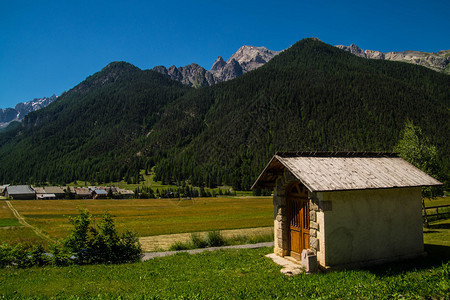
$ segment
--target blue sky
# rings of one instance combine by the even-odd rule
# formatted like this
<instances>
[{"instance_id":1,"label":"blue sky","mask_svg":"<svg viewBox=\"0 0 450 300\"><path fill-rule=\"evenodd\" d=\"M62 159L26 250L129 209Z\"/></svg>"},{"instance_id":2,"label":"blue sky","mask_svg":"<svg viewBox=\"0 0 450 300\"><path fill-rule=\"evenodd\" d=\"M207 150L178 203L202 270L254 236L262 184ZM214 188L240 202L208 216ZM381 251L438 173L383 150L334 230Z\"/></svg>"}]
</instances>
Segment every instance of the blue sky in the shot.
<instances>
[{"instance_id":1,"label":"blue sky","mask_svg":"<svg viewBox=\"0 0 450 300\"><path fill-rule=\"evenodd\" d=\"M382 52L412 50L435 52L450 48L449 30L450 26L450 1L329 1L325 0L291 1L134 1L94 1L72 0L56 1L11 1L1 0L0 5L0 108L13 107L16 103L54 94L58 95L74 86L112 61L127 61L145 70L157 65L182 66L195 62L208 70L219 54L227 60L241 45L265 46L272 50L281 50L306 37L316 37L332 45L353 43L364 49L378 50Z\"/></svg>"}]
</instances>

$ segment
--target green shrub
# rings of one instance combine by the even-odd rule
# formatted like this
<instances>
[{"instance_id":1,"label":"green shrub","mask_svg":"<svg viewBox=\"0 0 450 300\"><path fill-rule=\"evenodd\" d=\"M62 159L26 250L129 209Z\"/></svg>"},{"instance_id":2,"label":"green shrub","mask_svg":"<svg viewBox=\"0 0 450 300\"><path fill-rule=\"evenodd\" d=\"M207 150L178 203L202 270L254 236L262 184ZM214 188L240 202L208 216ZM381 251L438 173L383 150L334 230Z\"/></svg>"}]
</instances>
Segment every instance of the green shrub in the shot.
<instances>
[{"instance_id":1,"label":"green shrub","mask_svg":"<svg viewBox=\"0 0 450 300\"><path fill-rule=\"evenodd\" d=\"M12 265L14 258L12 255L12 250L14 247L5 243L2 243L0 246L0 267L3 268L7 266Z\"/></svg>"},{"instance_id":2,"label":"green shrub","mask_svg":"<svg viewBox=\"0 0 450 300\"><path fill-rule=\"evenodd\" d=\"M50 263L56 266L66 266L72 264L73 262L71 258L72 255L66 251L61 244L54 244L50 246Z\"/></svg>"},{"instance_id":3,"label":"green shrub","mask_svg":"<svg viewBox=\"0 0 450 300\"><path fill-rule=\"evenodd\" d=\"M192 245L178 241L177 241L169 247L170 252L171 251L175 251L184 250L192 249Z\"/></svg>"},{"instance_id":4,"label":"green shrub","mask_svg":"<svg viewBox=\"0 0 450 300\"><path fill-rule=\"evenodd\" d=\"M63 243L63 248L67 253L71 253L73 256L74 263L79 264L120 263L140 261L142 250L135 232L127 231L119 236L116 230L112 216L108 213L104 214L102 219L97 227L91 225L91 216L86 210L81 210L80 215L70 220L74 227L72 234L67 237Z\"/></svg>"},{"instance_id":5,"label":"green shrub","mask_svg":"<svg viewBox=\"0 0 450 300\"><path fill-rule=\"evenodd\" d=\"M32 266L42 266L46 265L50 263L50 260L49 255L46 254L45 251L44 247L42 245L38 244L39 245L35 245L28 251L28 255L29 265Z\"/></svg>"},{"instance_id":6,"label":"green shrub","mask_svg":"<svg viewBox=\"0 0 450 300\"><path fill-rule=\"evenodd\" d=\"M117 232L111 215L107 213L105 214L97 227L91 225L91 216L86 210L81 210L80 215L70 219L70 221L74 228L71 234L60 244L51 244L48 255L42 245L27 246L19 244L12 246L5 244L0 245L0 267L15 266L21 268L51 264L58 266L63 266L71 264L100 264L98 263L112 264L134 262L139 261L142 254L142 250L135 232L127 231L120 235Z\"/></svg>"},{"instance_id":7,"label":"green shrub","mask_svg":"<svg viewBox=\"0 0 450 300\"><path fill-rule=\"evenodd\" d=\"M191 240L194 247L195 248L203 248L207 247L208 244L207 243L200 235L199 233L191 233Z\"/></svg>"},{"instance_id":8,"label":"green shrub","mask_svg":"<svg viewBox=\"0 0 450 300\"><path fill-rule=\"evenodd\" d=\"M36 245L32 246L19 244L12 246L3 243L0 247L0 267L15 266L20 268L24 268L34 266L42 266L46 265L50 263L50 258L45 252L44 248L40 245Z\"/></svg>"},{"instance_id":9,"label":"green shrub","mask_svg":"<svg viewBox=\"0 0 450 300\"><path fill-rule=\"evenodd\" d=\"M221 231L211 231L207 233L207 237L206 242L208 247L217 247L225 245L225 240L222 236L220 232Z\"/></svg>"}]
</instances>

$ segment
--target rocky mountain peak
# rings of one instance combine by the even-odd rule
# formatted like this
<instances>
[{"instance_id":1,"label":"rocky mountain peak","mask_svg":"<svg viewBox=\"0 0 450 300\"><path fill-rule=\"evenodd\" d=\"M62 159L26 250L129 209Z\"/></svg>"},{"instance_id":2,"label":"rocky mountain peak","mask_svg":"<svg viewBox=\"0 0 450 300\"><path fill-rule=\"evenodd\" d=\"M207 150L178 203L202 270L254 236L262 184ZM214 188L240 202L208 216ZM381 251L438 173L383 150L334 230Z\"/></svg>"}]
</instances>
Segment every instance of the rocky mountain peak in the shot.
<instances>
[{"instance_id":1,"label":"rocky mountain peak","mask_svg":"<svg viewBox=\"0 0 450 300\"><path fill-rule=\"evenodd\" d=\"M448 55L450 50L446 50L440 51L436 53L432 53L416 51L412 51L390 52L384 53L379 51L369 50L363 50L357 46L353 44L349 45L351 46L337 45L336 47L349 52L355 55L366 58L375 59L380 59L396 61L406 62L424 66L433 70L450 74L450 59Z\"/></svg>"},{"instance_id":2,"label":"rocky mountain peak","mask_svg":"<svg viewBox=\"0 0 450 300\"><path fill-rule=\"evenodd\" d=\"M224 68L227 63L226 63L222 57L223 56L218 56L218 57L215 62L214 62L210 71L211 73L215 73L219 71Z\"/></svg>"},{"instance_id":3,"label":"rocky mountain peak","mask_svg":"<svg viewBox=\"0 0 450 300\"><path fill-rule=\"evenodd\" d=\"M247 72L257 69L266 63L281 51L273 51L263 47L258 47L245 45L241 47L225 62L220 55L213 65L210 71L218 81L225 81L233 79Z\"/></svg>"},{"instance_id":4,"label":"rocky mountain peak","mask_svg":"<svg viewBox=\"0 0 450 300\"><path fill-rule=\"evenodd\" d=\"M272 51L264 47L257 47L244 45L226 61L224 60L222 56L218 56L209 71L194 63L183 67L178 67L172 66L167 69L163 66L157 66L153 68L153 70L168 76L175 80L194 87L208 86L216 83L233 79L245 73L258 68L266 63L281 51Z\"/></svg>"},{"instance_id":5,"label":"rocky mountain peak","mask_svg":"<svg viewBox=\"0 0 450 300\"><path fill-rule=\"evenodd\" d=\"M167 69L163 66L157 66L153 68L153 72L154 71L161 73L168 76L172 79L193 87L209 86L217 82L211 73L197 64L193 63L184 67L180 67L172 66Z\"/></svg>"},{"instance_id":6,"label":"rocky mountain peak","mask_svg":"<svg viewBox=\"0 0 450 300\"><path fill-rule=\"evenodd\" d=\"M264 47L260 47L250 46L245 45L239 48L237 52L233 54L227 62L230 63L233 59L237 61L241 66L244 72L247 72L255 69L261 66L266 63L276 55L281 52L277 51L271 51Z\"/></svg>"},{"instance_id":7,"label":"rocky mountain peak","mask_svg":"<svg viewBox=\"0 0 450 300\"><path fill-rule=\"evenodd\" d=\"M20 121L30 112L38 110L48 105L57 99L57 95L53 95L49 97L36 98L30 101L25 102L16 104L14 108L0 109L0 128L7 126L10 122L15 121Z\"/></svg>"}]
</instances>

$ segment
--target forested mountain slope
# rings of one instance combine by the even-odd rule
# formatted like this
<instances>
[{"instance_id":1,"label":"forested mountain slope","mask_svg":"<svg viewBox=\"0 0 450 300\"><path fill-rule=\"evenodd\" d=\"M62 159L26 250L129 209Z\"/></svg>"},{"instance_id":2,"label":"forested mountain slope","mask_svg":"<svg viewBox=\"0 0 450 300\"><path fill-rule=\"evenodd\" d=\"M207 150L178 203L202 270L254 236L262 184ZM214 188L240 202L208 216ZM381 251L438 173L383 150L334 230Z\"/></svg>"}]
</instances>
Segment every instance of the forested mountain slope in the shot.
<instances>
[{"instance_id":1,"label":"forested mountain slope","mask_svg":"<svg viewBox=\"0 0 450 300\"><path fill-rule=\"evenodd\" d=\"M63 183L78 179L104 181L127 176L130 168L138 168L134 159L136 152L129 146L137 137L149 133L166 105L191 89L154 71L143 71L127 63L115 61L101 71L91 76L68 92L60 96L57 101L45 108L27 115L19 127L0 136L0 182L27 182L32 183L49 181L55 183Z\"/></svg>"},{"instance_id":2,"label":"forested mountain slope","mask_svg":"<svg viewBox=\"0 0 450 300\"><path fill-rule=\"evenodd\" d=\"M448 159L450 81L448 76L410 64L362 59L316 40L308 39L299 42L274 58L264 66L229 82L205 89L192 92L172 104L156 127L160 135L153 136L157 148L172 149L164 160L157 163L157 173L160 178L189 178L197 184L212 184L225 182L239 188L248 188L276 150L379 151L392 151L406 120L410 119L424 131L441 151L441 157ZM180 141L182 135L175 138L165 139L170 133L185 132L197 132L190 141L186 141L177 149L175 141Z\"/></svg>"},{"instance_id":3,"label":"forested mountain slope","mask_svg":"<svg viewBox=\"0 0 450 300\"><path fill-rule=\"evenodd\" d=\"M48 181L61 183L76 180L95 180L100 182L125 178L130 181L136 180L139 169L156 166L157 176L165 181L188 180L197 185L231 184L236 188L248 188L276 150L392 151L407 118L418 125L438 148L443 166L448 166L450 80L448 76L412 64L364 59L313 39L304 39L276 56L266 64L233 80L200 89L190 88L152 71L142 71L126 63L114 63L90 77L46 108L28 115L20 126L0 135L0 182L31 182Z\"/></svg>"}]
</instances>

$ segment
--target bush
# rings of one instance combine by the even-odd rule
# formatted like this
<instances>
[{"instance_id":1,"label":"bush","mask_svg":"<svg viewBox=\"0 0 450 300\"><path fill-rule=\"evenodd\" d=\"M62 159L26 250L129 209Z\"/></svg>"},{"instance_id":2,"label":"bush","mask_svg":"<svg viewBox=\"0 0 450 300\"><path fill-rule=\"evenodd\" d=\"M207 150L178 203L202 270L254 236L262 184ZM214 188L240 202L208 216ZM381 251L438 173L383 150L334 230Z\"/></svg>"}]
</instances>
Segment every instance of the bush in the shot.
<instances>
[{"instance_id":1,"label":"bush","mask_svg":"<svg viewBox=\"0 0 450 300\"><path fill-rule=\"evenodd\" d=\"M45 252L44 248L40 245L29 246L25 245L19 244L12 246L5 244L0 245L0 267L15 266L20 268L24 268L34 266L42 266L46 265L50 263L50 258Z\"/></svg>"},{"instance_id":2,"label":"bush","mask_svg":"<svg viewBox=\"0 0 450 300\"><path fill-rule=\"evenodd\" d=\"M12 253L13 246L11 246L5 243L4 243L0 245L0 267L3 268L12 264L14 260L14 256L13 258Z\"/></svg>"},{"instance_id":3,"label":"bush","mask_svg":"<svg viewBox=\"0 0 450 300\"><path fill-rule=\"evenodd\" d=\"M0 267L15 266L21 268L51 264L58 266L63 266L71 264L99 264L101 263L112 264L134 262L141 260L142 250L135 232L127 231L120 235L117 232L112 217L109 213L105 213L97 228L91 224L91 216L86 210L81 210L79 216L69 219L74 228L71 234L60 244L50 245L49 255L41 245L25 246L20 244L13 246L5 244L0 245Z\"/></svg>"},{"instance_id":4,"label":"bush","mask_svg":"<svg viewBox=\"0 0 450 300\"><path fill-rule=\"evenodd\" d=\"M195 248L203 248L207 247L208 243L201 237L199 233L191 233L191 240L194 247Z\"/></svg>"},{"instance_id":5,"label":"bush","mask_svg":"<svg viewBox=\"0 0 450 300\"><path fill-rule=\"evenodd\" d=\"M75 227L71 235L66 238L63 243L63 248L67 253L71 253L73 256L74 263L79 264L120 263L140 261L142 250L137 237L135 233L128 231L119 236L116 230L112 216L108 213L104 214L102 219L97 228L91 225L91 216L86 210L81 210L79 216L71 219L71 222Z\"/></svg>"},{"instance_id":6,"label":"bush","mask_svg":"<svg viewBox=\"0 0 450 300\"><path fill-rule=\"evenodd\" d=\"M207 237L206 242L208 247L216 247L225 245L225 241L220 232L221 231L211 231L207 233Z\"/></svg>"},{"instance_id":7,"label":"bush","mask_svg":"<svg viewBox=\"0 0 450 300\"><path fill-rule=\"evenodd\" d=\"M56 266L66 266L72 264L73 262L71 258L71 254L67 252L67 250L63 248L61 244L54 244L50 246L50 263Z\"/></svg>"},{"instance_id":8,"label":"bush","mask_svg":"<svg viewBox=\"0 0 450 300\"><path fill-rule=\"evenodd\" d=\"M169 247L170 252L171 251L175 251L184 250L192 249L192 246L189 244L178 241L177 241Z\"/></svg>"}]
</instances>

